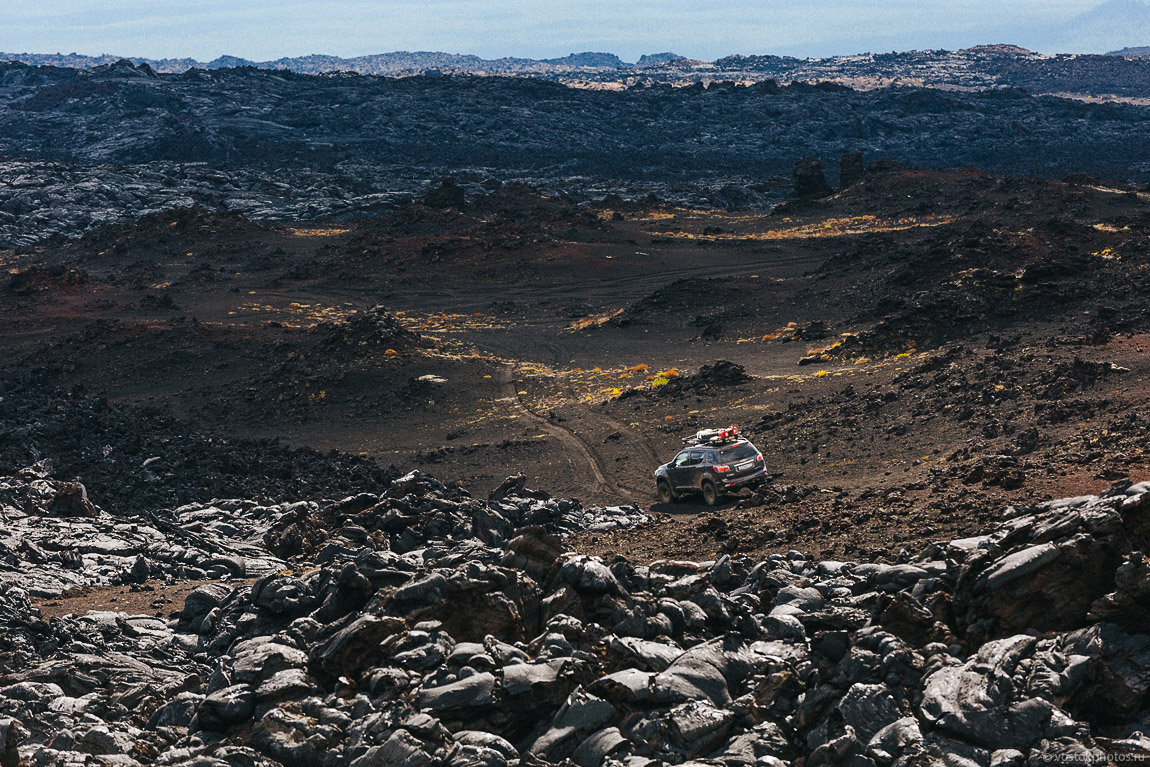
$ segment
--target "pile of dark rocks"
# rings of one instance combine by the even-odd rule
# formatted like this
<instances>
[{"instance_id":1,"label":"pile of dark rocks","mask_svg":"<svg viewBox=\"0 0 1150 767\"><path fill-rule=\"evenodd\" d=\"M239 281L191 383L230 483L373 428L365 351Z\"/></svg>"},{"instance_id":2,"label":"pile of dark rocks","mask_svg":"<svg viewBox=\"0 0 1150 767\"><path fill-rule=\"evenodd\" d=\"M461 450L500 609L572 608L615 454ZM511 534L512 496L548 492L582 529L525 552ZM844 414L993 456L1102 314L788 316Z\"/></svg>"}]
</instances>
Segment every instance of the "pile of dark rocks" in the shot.
<instances>
[{"instance_id":1,"label":"pile of dark rocks","mask_svg":"<svg viewBox=\"0 0 1150 767\"><path fill-rule=\"evenodd\" d=\"M475 767L554 764L621 767L696 764L736 767L953 764L1000 767L1048 762L1149 759L1150 566L1142 552L1150 527L1150 483L1117 485L1105 494L1053 501L1029 510L1007 509L1000 528L984 536L933 544L892 564L814 561L795 551L758 561L742 556L706 562L602 560L569 551L558 534L599 514L623 524L642 523L638 510L589 511L528 489L515 477L480 501L414 471L377 494L350 497L334 504L282 505L272 512L234 506L236 537L251 541L259 520L272 519L268 541L290 530L326 539L255 581L213 582L196 589L171 619L100 612L41 621L15 578L0 585L0 765L94 764Z\"/></svg>"},{"instance_id":2,"label":"pile of dark rocks","mask_svg":"<svg viewBox=\"0 0 1150 767\"><path fill-rule=\"evenodd\" d=\"M354 348L366 346L386 346L395 350L428 346L432 344L420 334L405 327L396 316L380 304L365 310L354 312L346 320L320 323L313 328L312 332L323 335L325 350L329 352L334 348Z\"/></svg>"}]
</instances>

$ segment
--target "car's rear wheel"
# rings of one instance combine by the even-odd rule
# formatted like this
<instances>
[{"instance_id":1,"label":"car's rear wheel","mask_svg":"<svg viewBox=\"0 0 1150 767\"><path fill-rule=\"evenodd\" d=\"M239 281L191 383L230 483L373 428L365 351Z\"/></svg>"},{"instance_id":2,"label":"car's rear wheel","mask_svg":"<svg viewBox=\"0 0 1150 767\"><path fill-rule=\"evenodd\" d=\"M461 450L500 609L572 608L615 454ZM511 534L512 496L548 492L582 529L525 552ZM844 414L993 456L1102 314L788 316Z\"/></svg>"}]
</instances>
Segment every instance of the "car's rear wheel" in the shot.
<instances>
[{"instance_id":1,"label":"car's rear wheel","mask_svg":"<svg viewBox=\"0 0 1150 767\"><path fill-rule=\"evenodd\" d=\"M713 506L717 504L719 496L718 492L715 486L711 481L708 480L703 482L702 487L702 493L704 501L708 506Z\"/></svg>"}]
</instances>

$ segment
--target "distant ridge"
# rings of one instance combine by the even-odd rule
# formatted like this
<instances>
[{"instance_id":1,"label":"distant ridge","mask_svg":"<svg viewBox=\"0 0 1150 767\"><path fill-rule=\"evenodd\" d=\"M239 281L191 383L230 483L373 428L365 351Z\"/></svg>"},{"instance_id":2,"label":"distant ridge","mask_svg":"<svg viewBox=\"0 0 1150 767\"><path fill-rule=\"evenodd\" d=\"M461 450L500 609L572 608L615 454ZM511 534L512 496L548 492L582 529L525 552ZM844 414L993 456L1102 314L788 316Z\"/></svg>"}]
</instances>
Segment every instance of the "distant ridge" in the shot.
<instances>
[{"instance_id":1,"label":"distant ridge","mask_svg":"<svg viewBox=\"0 0 1150 767\"><path fill-rule=\"evenodd\" d=\"M637 67L656 66L687 60L686 58L677 54L669 52L649 54L642 55L636 64Z\"/></svg>"},{"instance_id":2,"label":"distant ridge","mask_svg":"<svg viewBox=\"0 0 1150 767\"><path fill-rule=\"evenodd\" d=\"M1111 56L1142 57L1150 55L1150 46L1141 46L1139 47L1128 47L1106 53L1105 55Z\"/></svg>"},{"instance_id":3,"label":"distant ridge","mask_svg":"<svg viewBox=\"0 0 1150 767\"><path fill-rule=\"evenodd\" d=\"M637 64L626 63L614 54L599 52L573 53L563 57L541 60L511 57L488 59L470 55L420 51L415 52L400 51L349 58L318 54L265 61L255 61L233 56L222 56L207 63L188 58L152 59L111 55L90 56L74 53L66 54L0 53L0 61L13 61L35 66L52 66L81 69L112 65L126 59L136 65L146 64L159 73L182 73L194 68L210 70L243 67L273 70L288 70L304 74L319 74L341 71L350 71L366 75L389 75L427 72L432 70L447 71L505 73L546 73L613 70L656 66L685 59L675 53L658 53L643 56Z\"/></svg>"},{"instance_id":4,"label":"distant ridge","mask_svg":"<svg viewBox=\"0 0 1150 767\"><path fill-rule=\"evenodd\" d=\"M693 60L669 52L644 55L633 65L609 53L585 52L544 60L517 58L485 59L475 56L434 52L397 52L352 58L316 55L261 62L225 55L205 64L191 59L118 59L113 56L85 56L77 54L0 54L0 79L6 71L36 65L71 71L41 72L42 77L179 77L193 68L217 71L248 67L267 72L292 72L304 76L326 77L335 72L353 72L364 76L401 77L424 75L498 75L548 80L573 86L615 90L656 86L726 87L759 83L769 91L780 83L808 83L822 88L953 87L978 90L1012 88L1030 93L1142 99L1150 97L1150 54L1150 48L1125 48L1117 55L1089 54L1041 54L1016 45L992 44L951 51L937 50L858 54L815 59L770 55L732 55L709 62Z\"/></svg>"}]
</instances>

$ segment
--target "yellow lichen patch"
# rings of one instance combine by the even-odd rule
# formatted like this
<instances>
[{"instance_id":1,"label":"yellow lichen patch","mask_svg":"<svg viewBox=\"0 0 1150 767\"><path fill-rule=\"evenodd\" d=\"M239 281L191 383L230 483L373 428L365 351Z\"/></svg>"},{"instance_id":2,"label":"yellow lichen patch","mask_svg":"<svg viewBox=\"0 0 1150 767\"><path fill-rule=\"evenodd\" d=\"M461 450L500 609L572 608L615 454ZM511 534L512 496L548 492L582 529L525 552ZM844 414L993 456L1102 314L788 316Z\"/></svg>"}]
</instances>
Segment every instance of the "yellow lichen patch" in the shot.
<instances>
[{"instance_id":1,"label":"yellow lichen patch","mask_svg":"<svg viewBox=\"0 0 1150 767\"><path fill-rule=\"evenodd\" d=\"M834 350L842 345L842 341L837 341L827 346L819 347L811 347L807 349L806 354L807 356L820 355L824 356L821 358L826 358L826 353Z\"/></svg>"},{"instance_id":2,"label":"yellow lichen patch","mask_svg":"<svg viewBox=\"0 0 1150 767\"><path fill-rule=\"evenodd\" d=\"M423 332L456 333L478 330L501 329L507 327L504 323L479 313L459 314L437 312L423 313L396 311L393 316L407 329ZM240 305L233 314L246 313L267 313L292 316L294 326L311 327L322 322L335 322L347 319L358 311L349 304L338 306L327 306L290 301L285 307L271 304L249 303Z\"/></svg>"},{"instance_id":3,"label":"yellow lichen patch","mask_svg":"<svg viewBox=\"0 0 1150 767\"><path fill-rule=\"evenodd\" d=\"M479 330L503 329L507 326L503 322L479 313L463 314L438 312L424 313L396 311L394 316L405 328L419 332L458 333Z\"/></svg>"},{"instance_id":4,"label":"yellow lichen patch","mask_svg":"<svg viewBox=\"0 0 1150 767\"><path fill-rule=\"evenodd\" d=\"M286 315L291 315L295 321L294 325L305 327L310 327L325 321L329 322L344 319L354 313L353 309L346 305L336 307L330 306L326 307L318 304L305 304L297 302L292 302L285 306L277 306L270 304L250 303L240 305L235 313L266 313Z\"/></svg>"},{"instance_id":5,"label":"yellow lichen patch","mask_svg":"<svg viewBox=\"0 0 1150 767\"><path fill-rule=\"evenodd\" d=\"M577 319L572 322L568 325L568 330L574 332L590 328L600 327L604 325L613 318L622 314L625 309L620 309L601 313Z\"/></svg>"},{"instance_id":6,"label":"yellow lichen patch","mask_svg":"<svg viewBox=\"0 0 1150 767\"><path fill-rule=\"evenodd\" d=\"M799 239L848 236L876 232L890 232L945 225L953 222L956 218L949 216L906 217L894 219L884 219L871 215L833 218L794 227L739 234L726 232L707 234L677 231L650 232L654 235L673 239L746 241Z\"/></svg>"},{"instance_id":7,"label":"yellow lichen patch","mask_svg":"<svg viewBox=\"0 0 1150 767\"><path fill-rule=\"evenodd\" d=\"M660 371L650 378L650 387L655 388L668 384L673 379L680 377L679 371L672 368L664 371Z\"/></svg>"},{"instance_id":8,"label":"yellow lichen patch","mask_svg":"<svg viewBox=\"0 0 1150 767\"><path fill-rule=\"evenodd\" d=\"M528 362L518 363L516 370L516 375L528 378L552 378L557 375L556 371L550 367L540 363Z\"/></svg>"},{"instance_id":9,"label":"yellow lichen patch","mask_svg":"<svg viewBox=\"0 0 1150 767\"><path fill-rule=\"evenodd\" d=\"M795 334L799 327L799 323L791 321L784 326L770 333L764 334L761 338L762 341L771 341L783 338L793 339Z\"/></svg>"},{"instance_id":10,"label":"yellow lichen patch","mask_svg":"<svg viewBox=\"0 0 1150 767\"><path fill-rule=\"evenodd\" d=\"M814 374L816 378L819 378L827 376L829 374L827 370L819 370Z\"/></svg>"},{"instance_id":11,"label":"yellow lichen patch","mask_svg":"<svg viewBox=\"0 0 1150 767\"><path fill-rule=\"evenodd\" d=\"M322 228L318 227L314 228L304 228L291 228L288 230L291 235L297 237L328 237L341 235L350 232L351 228Z\"/></svg>"}]
</instances>

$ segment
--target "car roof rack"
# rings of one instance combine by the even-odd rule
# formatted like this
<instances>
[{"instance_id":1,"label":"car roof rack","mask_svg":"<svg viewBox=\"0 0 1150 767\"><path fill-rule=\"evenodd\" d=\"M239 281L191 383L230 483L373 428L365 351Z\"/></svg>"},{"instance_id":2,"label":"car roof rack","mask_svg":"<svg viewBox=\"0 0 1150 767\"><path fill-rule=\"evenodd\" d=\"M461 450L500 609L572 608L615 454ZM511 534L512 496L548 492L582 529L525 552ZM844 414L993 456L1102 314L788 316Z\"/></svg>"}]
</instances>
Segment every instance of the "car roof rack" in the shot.
<instances>
[{"instance_id":1,"label":"car roof rack","mask_svg":"<svg viewBox=\"0 0 1150 767\"><path fill-rule=\"evenodd\" d=\"M704 429L700 430L690 437L682 438L685 445L692 446L705 446L720 445L733 442L739 439L739 432L738 428L734 426L721 429Z\"/></svg>"}]
</instances>

